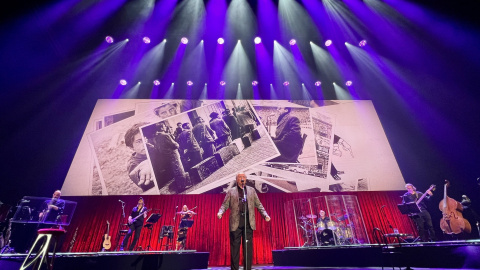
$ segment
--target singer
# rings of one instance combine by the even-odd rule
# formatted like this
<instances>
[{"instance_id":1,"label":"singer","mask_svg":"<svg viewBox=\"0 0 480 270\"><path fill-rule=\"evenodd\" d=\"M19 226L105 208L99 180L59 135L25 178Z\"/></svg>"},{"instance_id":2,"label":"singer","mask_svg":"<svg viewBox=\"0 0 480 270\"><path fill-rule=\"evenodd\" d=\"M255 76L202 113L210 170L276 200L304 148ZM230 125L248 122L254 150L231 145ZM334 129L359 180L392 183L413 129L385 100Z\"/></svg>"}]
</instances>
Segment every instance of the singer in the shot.
<instances>
[{"instance_id":1,"label":"singer","mask_svg":"<svg viewBox=\"0 0 480 270\"><path fill-rule=\"evenodd\" d=\"M271 220L259 199L254 188L246 186L247 176L243 173L239 173L236 177L237 186L228 190L224 201L217 214L218 218L221 219L223 215L228 208L232 208L229 215L231 270L239 270L240 247L240 243L242 243L244 257L248 257L245 263L243 264L247 266L244 269L250 270L252 265L253 245L253 232L256 228L255 221L255 207L259 210L263 218L268 222ZM247 245L245 245L245 236L246 234ZM245 225L245 216L248 217ZM247 252L245 252L245 248L247 248Z\"/></svg>"}]
</instances>

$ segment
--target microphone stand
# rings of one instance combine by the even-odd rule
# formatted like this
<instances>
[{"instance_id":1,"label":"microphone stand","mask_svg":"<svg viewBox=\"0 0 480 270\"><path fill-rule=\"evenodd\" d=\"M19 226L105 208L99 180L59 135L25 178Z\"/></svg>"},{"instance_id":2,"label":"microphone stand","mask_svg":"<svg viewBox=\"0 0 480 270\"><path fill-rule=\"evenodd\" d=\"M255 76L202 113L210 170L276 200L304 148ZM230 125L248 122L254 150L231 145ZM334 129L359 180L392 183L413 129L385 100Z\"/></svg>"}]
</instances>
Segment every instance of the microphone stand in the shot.
<instances>
[{"instance_id":1,"label":"microphone stand","mask_svg":"<svg viewBox=\"0 0 480 270\"><path fill-rule=\"evenodd\" d=\"M396 233L388 218L386 214L386 211L384 209L385 206L382 206L380 209L382 214L383 214L384 217L387 222L388 226L391 228L394 233ZM382 232L385 242L387 239L385 237L385 236ZM400 241L399 239L399 243L400 245ZM388 243L387 241L386 243Z\"/></svg>"},{"instance_id":2,"label":"microphone stand","mask_svg":"<svg viewBox=\"0 0 480 270\"><path fill-rule=\"evenodd\" d=\"M175 238L175 233L176 229L175 231L176 225L176 217L178 206L179 205L177 205L174 211L173 223L172 234L172 239L170 239L169 235L171 234L168 231L167 234L167 243L166 250L169 250L169 244L167 244L171 241L173 241L173 238Z\"/></svg>"}]
</instances>

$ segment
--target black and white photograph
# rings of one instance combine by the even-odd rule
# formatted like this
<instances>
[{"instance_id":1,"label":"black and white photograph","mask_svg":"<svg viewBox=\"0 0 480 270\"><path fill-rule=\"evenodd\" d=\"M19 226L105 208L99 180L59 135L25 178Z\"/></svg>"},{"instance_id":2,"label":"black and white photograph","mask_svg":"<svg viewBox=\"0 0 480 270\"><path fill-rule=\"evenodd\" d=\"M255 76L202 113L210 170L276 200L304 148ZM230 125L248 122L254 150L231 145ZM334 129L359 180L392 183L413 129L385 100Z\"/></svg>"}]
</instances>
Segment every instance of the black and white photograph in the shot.
<instances>
[{"instance_id":1,"label":"black and white photograph","mask_svg":"<svg viewBox=\"0 0 480 270\"><path fill-rule=\"evenodd\" d=\"M315 149L315 141L311 118L309 109L305 107L293 106L287 103L280 103L276 106L263 106L261 102L257 102L255 108L262 122L266 127L269 134L279 151L281 155L268 162L287 163L298 163L316 165L317 161Z\"/></svg>"},{"instance_id":2,"label":"black and white photograph","mask_svg":"<svg viewBox=\"0 0 480 270\"><path fill-rule=\"evenodd\" d=\"M248 101L229 100L216 102L145 126L141 128L149 158L161 194L196 193L202 193L223 184L232 175L239 171L263 162L279 155L278 151Z\"/></svg>"}]
</instances>

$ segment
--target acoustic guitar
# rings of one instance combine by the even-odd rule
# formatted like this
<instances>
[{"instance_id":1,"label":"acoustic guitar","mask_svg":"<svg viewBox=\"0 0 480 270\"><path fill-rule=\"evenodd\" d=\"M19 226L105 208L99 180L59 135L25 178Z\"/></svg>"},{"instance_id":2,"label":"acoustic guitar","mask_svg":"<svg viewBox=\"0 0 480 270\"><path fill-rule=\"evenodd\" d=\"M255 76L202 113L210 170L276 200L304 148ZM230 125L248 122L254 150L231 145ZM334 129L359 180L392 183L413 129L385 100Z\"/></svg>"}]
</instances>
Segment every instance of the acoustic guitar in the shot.
<instances>
[{"instance_id":1,"label":"acoustic guitar","mask_svg":"<svg viewBox=\"0 0 480 270\"><path fill-rule=\"evenodd\" d=\"M109 250L111 247L111 236L109 234L109 226L110 224L108 220L107 221L107 231L105 235L104 236L103 247L105 250Z\"/></svg>"}]
</instances>

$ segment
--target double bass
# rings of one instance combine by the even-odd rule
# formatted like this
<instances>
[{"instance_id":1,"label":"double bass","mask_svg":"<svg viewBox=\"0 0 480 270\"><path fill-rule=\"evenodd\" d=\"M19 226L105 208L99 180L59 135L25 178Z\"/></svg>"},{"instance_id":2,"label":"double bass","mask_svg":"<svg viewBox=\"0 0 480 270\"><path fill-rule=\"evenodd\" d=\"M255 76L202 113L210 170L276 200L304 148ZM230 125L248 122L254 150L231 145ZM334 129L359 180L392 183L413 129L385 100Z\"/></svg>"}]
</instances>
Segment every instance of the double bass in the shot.
<instances>
[{"instance_id":1,"label":"double bass","mask_svg":"<svg viewBox=\"0 0 480 270\"><path fill-rule=\"evenodd\" d=\"M442 230L445 234L459 234L463 232L470 233L472 228L468 220L464 219L462 214L463 208L461 204L457 201L447 196L447 189L450 185L449 181L445 179L444 192L444 197L439 204L439 208L442 213L443 217L440 221L440 226Z\"/></svg>"}]
</instances>

